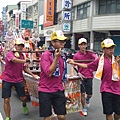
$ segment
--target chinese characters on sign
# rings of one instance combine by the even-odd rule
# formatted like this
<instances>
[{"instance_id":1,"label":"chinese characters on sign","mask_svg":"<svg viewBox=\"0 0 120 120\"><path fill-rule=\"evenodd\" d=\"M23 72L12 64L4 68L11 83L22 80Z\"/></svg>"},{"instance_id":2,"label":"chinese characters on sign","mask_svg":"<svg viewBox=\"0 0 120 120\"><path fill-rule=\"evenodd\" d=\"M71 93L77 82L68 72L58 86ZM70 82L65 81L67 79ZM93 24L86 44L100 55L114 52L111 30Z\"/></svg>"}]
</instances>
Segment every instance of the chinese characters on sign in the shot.
<instances>
[{"instance_id":1,"label":"chinese characters on sign","mask_svg":"<svg viewBox=\"0 0 120 120\"><path fill-rule=\"evenodd\" d=\"M62 21L63 19L62 24L62 30L66 32L70 32L71 30L71 12L72 4L72 0L62 0L62 9L63 7L62 16Z\"/></svg>"},{"instance_id":2,"label":"chinese characters on sign","mask_svg":"<svg viewBox=\"0 0 120 120\"><path fill-rule=\"evenodd\" d=\"M63 18L63 20L69 20L67 21L71 20L71 11L64 11L62 12Z\"/></svg>"},{"instance_id":3,"label":"chinese characters on sign","mask_svg":"<svg viewBox=\"0 0 120 120\"><path fill-rule=\"evenodd\" d=\"M32 30L33 26L33 21L29 20L21 20L21 28L31 28Z\"/></svg>"},{"instance_id":4,"label":"chinese characters on sign","mask_svg":"<svg viewBox=\"0 0 120 120\"><path fill-rule=\"evenodd\" d=\"M54 21L54 0L47 0L47 5L46 16L46 20L49 21Z\"/></svg>"},{"instance_id":5,"label":"chinese characters on sign","mask_svg":"<svg viewBox=\"0 0 120 120\"><path fill-rule=\"evenodd\" d=\"M67 9L71 9L72 7L72 0L62 0L62 8L65 9L63 8Z\"/></svg>"}]
</instances>

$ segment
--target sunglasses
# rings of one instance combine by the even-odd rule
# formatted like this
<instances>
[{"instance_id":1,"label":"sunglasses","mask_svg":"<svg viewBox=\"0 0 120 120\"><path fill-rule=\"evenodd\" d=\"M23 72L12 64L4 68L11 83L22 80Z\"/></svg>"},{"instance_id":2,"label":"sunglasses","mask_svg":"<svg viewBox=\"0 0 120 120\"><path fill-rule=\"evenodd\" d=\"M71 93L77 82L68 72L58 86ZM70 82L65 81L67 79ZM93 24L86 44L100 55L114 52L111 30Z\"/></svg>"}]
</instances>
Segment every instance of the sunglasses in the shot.
<instances>
[{"instance_id":1,"label":"sunglasses","mask_svg":"<svg viewBox=\"0 0 120 120\"><path fill-rule=\"evenodd\" d=\"M61 44L66 44L66 41L59 40L55 40L55 42L57 42Z\"/></svg>"}]
</instances>

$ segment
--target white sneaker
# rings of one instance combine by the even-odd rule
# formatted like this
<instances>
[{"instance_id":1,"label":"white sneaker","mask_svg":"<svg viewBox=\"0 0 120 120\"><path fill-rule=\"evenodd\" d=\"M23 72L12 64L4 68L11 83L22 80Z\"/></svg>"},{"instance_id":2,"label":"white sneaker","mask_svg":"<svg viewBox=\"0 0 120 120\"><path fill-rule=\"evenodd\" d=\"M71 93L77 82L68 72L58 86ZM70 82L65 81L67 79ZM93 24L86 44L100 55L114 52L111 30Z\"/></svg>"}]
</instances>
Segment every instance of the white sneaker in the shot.
<instances>
[{"instance_id":1,"label":"white sneaker","mask_svg":"<svg viewBox=\"0 0 120 120\"><path fill-rule=\"evenodd\" d=\"M85 116L86 118L87 114L87 110L88 109L84 108L80 111L80 115L83 116Z\"/></svg>"},{"instance_id":2,"label":"white sneaker","mask_svg":"<svg viewBox=\"0 0 120 120\"><path fill-rule=\"evenodd\" d=\"M90 107L90 98L86 98L86 107Z\"/></svg>"}]
</instances>

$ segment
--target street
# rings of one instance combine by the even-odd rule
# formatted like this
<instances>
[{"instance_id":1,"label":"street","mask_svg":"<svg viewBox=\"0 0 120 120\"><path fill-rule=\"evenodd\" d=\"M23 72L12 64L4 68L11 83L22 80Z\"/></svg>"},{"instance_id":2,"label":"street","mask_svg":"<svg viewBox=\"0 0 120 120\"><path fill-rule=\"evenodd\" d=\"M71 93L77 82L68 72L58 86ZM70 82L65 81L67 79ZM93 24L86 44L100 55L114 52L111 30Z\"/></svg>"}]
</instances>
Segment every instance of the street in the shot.
<instances>
[{"instance_id":1,"label":"street","mask_svg":"<svg viewBox=\"0 0 120 120\"><path fill-rule=\"evenodd\" d=\"M88 109L88 113L87 117L82 117L79 113L75 113L69 114L67 115L67 119L65 120L105 120L105 115L103 115L102 110L101 99L99 90L100 82L99 80L95 80L94 78L93 83L93 97L91 99L91 104L89 108ZM27 102L27 104L29 109L29 113L30 114L26 115L23 114L21 102L17 95L15 91L13 89L12 93L11 102L12 107L11 105L11 116L12 120L43 120L43 118L40 118L39 115L39 108L37 107L33 107L31 104L31 102ZM5 116L3 108L3 100L0 96L0 111L4 119L5 120ZM0 90L0 95L1 93L1 88Z\"/></svg>"}]
</instances>

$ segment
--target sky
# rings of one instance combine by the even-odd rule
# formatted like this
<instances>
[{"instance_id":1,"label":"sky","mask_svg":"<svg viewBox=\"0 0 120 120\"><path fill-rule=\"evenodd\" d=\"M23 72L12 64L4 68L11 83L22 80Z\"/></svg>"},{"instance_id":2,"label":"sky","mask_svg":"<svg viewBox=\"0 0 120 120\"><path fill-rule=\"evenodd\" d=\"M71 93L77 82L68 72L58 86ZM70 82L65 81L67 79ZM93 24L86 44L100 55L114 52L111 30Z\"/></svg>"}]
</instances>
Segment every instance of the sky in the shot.
<instances>
[{"instance_id":1,"label":"sky","mask_svg":"<svg viewBox=\"0 0 120 120\"><path fill-rule=\"evenodd\" d=\"M15 5L20 1L22 1L20 0L0 0L0 19L2 16L1 11L2 13L2 7L6 7L8 5ZM25 1L29 1L27 0L25 0ZM24 0L22 0L23 2Z\"/></svg>"},{"instance_id":2,"label":"sky","mask_svg":"<svg viewBox=\"0 0 120 120\"><path fill-rule=\"evenodd\" d=\"M2 11L2 7L6 7L8 5L14 5L15 3L15 5L21 0L0 0L0 19L2 15L1 13Z\"/></svg>"}]
</instances>

